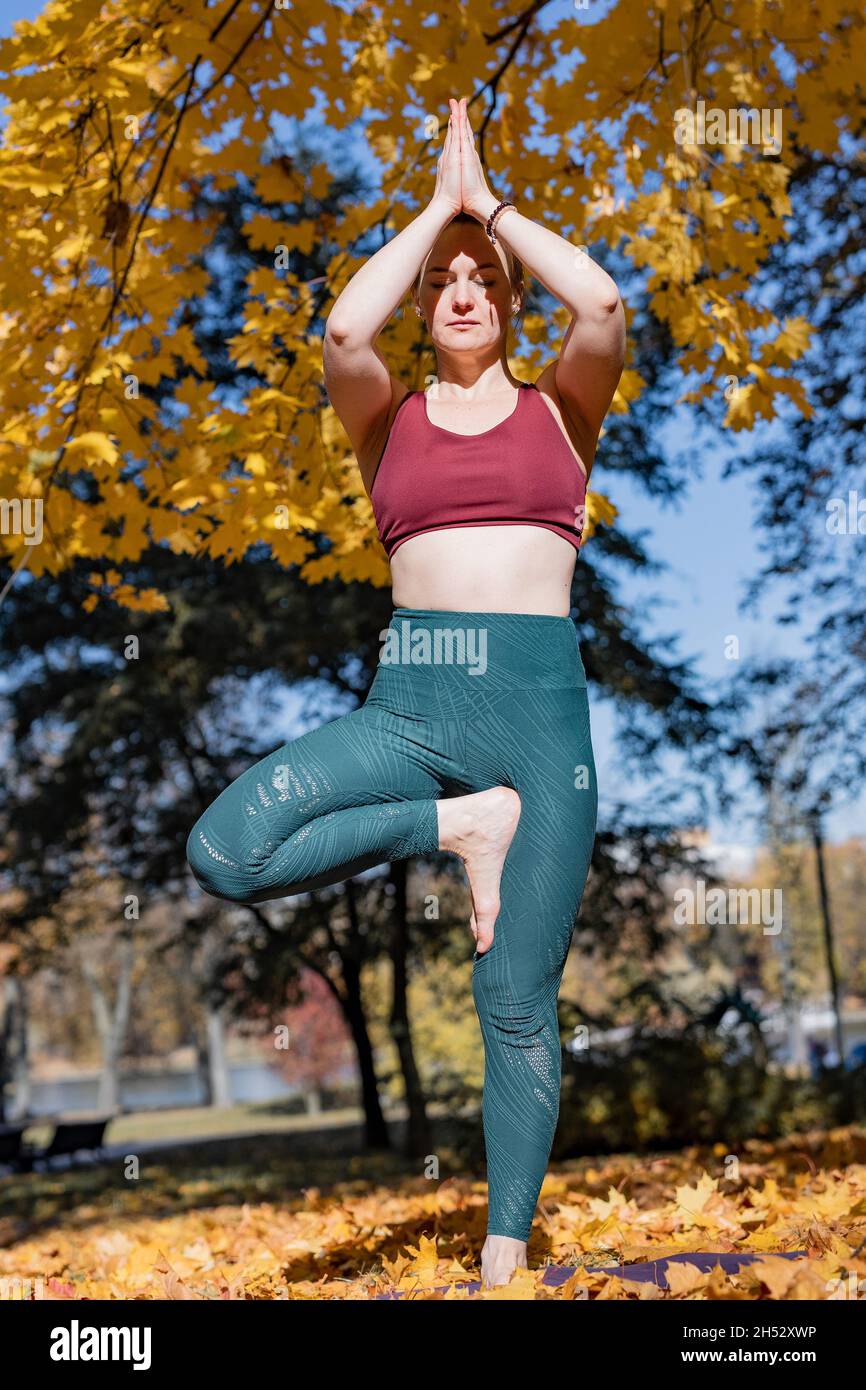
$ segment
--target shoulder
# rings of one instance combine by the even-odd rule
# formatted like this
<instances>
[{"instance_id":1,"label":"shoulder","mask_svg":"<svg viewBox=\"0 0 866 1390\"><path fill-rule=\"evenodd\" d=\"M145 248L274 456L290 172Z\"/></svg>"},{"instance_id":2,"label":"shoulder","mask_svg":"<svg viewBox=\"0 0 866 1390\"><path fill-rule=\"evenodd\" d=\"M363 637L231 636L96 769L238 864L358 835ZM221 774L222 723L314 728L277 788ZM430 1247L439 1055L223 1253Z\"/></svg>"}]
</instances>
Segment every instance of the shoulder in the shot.
<instances>
[{"instance_id":1,"label":"shoulder","mask_svg":"<svg viewBox=\"0 0 866 1390\"><path fill-rule=\"evenodd\" d=\"M555 380L556 364L556 359L545 366L534 383L528 383L534 385L540 397L543 397L543 408L548 409L562 432L586 475L588 481L594 456L597 439L581 416L575 412L557 389Z\"/></svg>"}]
</instances>

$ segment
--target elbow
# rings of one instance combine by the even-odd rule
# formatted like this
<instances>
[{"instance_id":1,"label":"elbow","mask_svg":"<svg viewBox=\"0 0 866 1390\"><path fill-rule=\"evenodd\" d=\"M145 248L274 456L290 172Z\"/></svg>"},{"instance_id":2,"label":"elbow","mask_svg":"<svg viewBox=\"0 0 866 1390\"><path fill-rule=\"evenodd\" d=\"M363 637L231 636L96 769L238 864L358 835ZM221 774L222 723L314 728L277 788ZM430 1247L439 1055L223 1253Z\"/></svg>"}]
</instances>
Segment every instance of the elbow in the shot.
<instances>
[{"instance_id":1,"label":"elbow","mask_svg":"<svg viewBox=\"0 0 866 1390\"><path fill-rule=\"evenodd\" d=\"M365 350L374 341L366 331L357 324L350 326L345 319L334 319L332 315L325 322L323 352L343 356Z\"/></svg>"},{"instance_id":2,"label":"elbow","mask_svg":"<svg viewBox=\"0 0 866 1390\"><path fill-rule=\"evenodd\" d=\"M618 292L614 286L613 294L606 293L599 297L591 311L592 319L595 325L607 334L613 334L619 337L624 335L625 327L625 310Z\"/></svg>"},{"instance_id":3,"label":"elbow","mask_svg":"<svg viewBox=\"0 0 866 1390\"><path fill-rule=\"evenodd\" d=\"M585 323L607 325L619 318L625 319L624 307L616 285L611 281L607 286L583 293L572 303L567 306L575 320Z\"/></svg>"},{"instance_id":4,"label":"elbow","mask_svg":"<svg viewBox=\"0 0 866 1390\"><path fill-rule=\"evenodd\" d=\"M618 313L624 313L624 309L618 289L614 282L610 281L598 298L596 312L601 319L609 319Z\"/></svg>"},{"instance_id":5,"label":"elbow","mask_svg":"<svg viewBox=\"0 0 866 1390\"><path fill-rule=\"evenodd\" d=\"M618 312L624 312L618 286L612 277L599 266L601 272L592 285L590 292L592 300L592 309L596 317L603 320L612 318Z\"/></svg>"},{"instance_id":6,"label":"elbow","mask_svg":"<svg viewBox=\"0 0 866 1390\"><path fill-rule=\"evenodd\" d=\"M334 319L332 314L325 322L323 342L323 355L334 360L338 357L344 360L364 353L375 344L375 335L371 337L362 324L355 324L350 326L345 319Z\"/></svg>"},{"instance_id":7,"label":"elbow","mask_svg":"<svg viewBox=\"0 0 866 1390\"><path fill-rule=\"evenodd\" d=\"M346 324L337 319L331 314L326 321L324 335L326 343L333 347L345 347L349 335L349 330Z\"/></svg>"}]
</instances>

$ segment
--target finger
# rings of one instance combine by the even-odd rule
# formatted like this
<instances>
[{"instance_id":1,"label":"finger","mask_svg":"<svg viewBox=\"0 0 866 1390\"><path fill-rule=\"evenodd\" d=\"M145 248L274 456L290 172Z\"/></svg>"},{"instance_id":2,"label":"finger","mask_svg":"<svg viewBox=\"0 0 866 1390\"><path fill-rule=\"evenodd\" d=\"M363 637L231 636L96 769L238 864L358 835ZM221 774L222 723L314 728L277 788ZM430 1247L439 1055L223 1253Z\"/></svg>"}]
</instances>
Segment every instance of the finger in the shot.
<instances>
[{"instance_id":1,"label":"finger","mask_svg":"<svg viewBox=\"0 0 866 1390\"><path fill-rule=\"evenodd\" d=\"M474 133L468 114L468 109L464 109L464 123L465 139L470 148L474 151L475 148Z\"/></svg>"}]
</instances>

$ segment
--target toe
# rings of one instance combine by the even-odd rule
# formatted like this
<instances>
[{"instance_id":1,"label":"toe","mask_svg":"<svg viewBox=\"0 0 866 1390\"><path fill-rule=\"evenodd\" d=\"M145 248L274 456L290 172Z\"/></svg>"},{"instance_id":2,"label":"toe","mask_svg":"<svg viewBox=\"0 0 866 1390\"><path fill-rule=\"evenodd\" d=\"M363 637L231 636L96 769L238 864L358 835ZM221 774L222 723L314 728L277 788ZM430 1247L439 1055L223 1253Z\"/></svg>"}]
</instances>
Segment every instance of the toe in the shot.
<instances>
[{"instance_id":1,"label":"toe","mask_svg":"<svg viewBox=\"0 0 866 1390\"><path fill-rule=\"evenodd\" d=\"M496 912L486 917L482 917L480 924L476 924L476 942L478 953L483 954L492 946L494 938L494 927Z\"/></svg>"}]
</instances>

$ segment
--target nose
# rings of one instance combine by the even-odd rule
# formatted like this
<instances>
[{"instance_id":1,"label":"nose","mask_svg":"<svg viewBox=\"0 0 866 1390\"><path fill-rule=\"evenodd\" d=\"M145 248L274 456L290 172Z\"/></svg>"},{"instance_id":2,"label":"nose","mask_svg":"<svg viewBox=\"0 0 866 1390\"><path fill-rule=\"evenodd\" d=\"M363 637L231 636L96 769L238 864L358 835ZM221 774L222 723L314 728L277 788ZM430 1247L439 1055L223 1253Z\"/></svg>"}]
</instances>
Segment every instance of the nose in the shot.
<instances>
[{"instance_id":1,"label":"nose","mask_svg":"<svg viewBox=\"0 0 866 1390\"><path fill-rule=\"evenodd\" d=\"M474 306L475 301L470 287L468 285L464 288L456 287L452 299L452 308L457 311L466 311L471 310Z\"/></svg>"}]
</instances>

